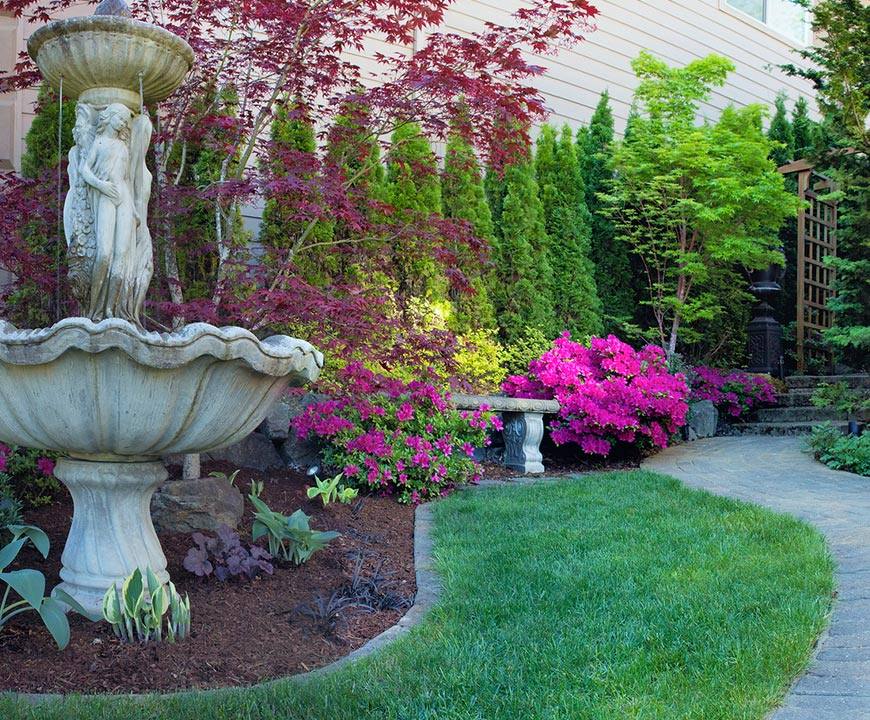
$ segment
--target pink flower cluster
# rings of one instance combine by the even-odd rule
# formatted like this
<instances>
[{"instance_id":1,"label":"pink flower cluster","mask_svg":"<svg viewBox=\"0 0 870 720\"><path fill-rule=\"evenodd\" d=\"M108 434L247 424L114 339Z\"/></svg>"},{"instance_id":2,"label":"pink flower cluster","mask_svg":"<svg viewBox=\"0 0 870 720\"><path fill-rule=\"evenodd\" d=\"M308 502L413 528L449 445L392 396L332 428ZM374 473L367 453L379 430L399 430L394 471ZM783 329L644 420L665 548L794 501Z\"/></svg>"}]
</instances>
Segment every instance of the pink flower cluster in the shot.
<instances>
[{"instance_id":1,"label":"pink flower cluster","mask_svg":"<svg viewBox=\"0 0 870 720\"><path fill-rule=\"evenodd\" d=\"M634 444L643 449L666 446L671 435L686 422L688 387L684 376L668 372L664 353L660 347L649 345L638 351L612 335L605 338L592 338L588 347L571 340L569 333L564 333L542 357L530 363L528 375L509 377L502 387L507 394L516 397L557 399L561 406L558 418L550 424L551 437L556 444L577 443L586 454L607 456L617 443Z\"/></svg>"},{"instance_id":2,"label":"pink flower cluster","mask_svg":"<svg viewBox=\"0 0 870 720\"><path fill-rule=\"evenodd\" d=\"M501 429L500 419L483 408L473 413L461 413L450 407L449 397L431 384L415 381L407 384L375 374L358 363L352 363L341 371L341 397L310 405L293 423L300 438L316 437L322 440L324 463L342 471L347 479L362 488L395 495L400 502L418 502L444 494L457 484L476 481L480 475L480 467L473 459L473 449L487 444L487 429Z\"/></svg>"},{"instance_id":3,"label":"pink flower cluster","mask_svg":"<svg viewBox=\"0 0 870 720\"><path fill-rule=\"evenodd\" d=\"M54 473L55 463L51 458L39 454L34 450L20 450L16 448L11 448L4 444L0 443L0 472L18 472L36 469L43 477L52 477Z\"/></svg>"},{"instance_id":4,"label":"pink flower cluster","mask_svg":"<svg viewBox=\"0 0 870 720\"><path fill-rule=\"evenodd\" d=\"M733 418L738 419L761 406L777 404L776 391L769 376L753 374L738 370L725 371L703 366L693 368L693 376L691 380L691 395L694 400L710 400L720 411Z\"/></svg>"}]
</instances>

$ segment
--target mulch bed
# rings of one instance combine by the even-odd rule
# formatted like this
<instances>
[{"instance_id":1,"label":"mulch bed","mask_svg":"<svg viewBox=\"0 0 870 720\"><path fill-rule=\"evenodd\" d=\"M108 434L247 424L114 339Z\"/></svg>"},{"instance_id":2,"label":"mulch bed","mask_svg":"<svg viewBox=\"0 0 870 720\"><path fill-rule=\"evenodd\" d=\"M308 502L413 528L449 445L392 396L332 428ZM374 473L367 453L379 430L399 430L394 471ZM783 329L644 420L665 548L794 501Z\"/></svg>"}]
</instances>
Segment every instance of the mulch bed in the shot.
<instances>
[{"instance_id":1,"label":"mulch bed","mask_svg":"<svg viewBox=\"0 0 870 720\"><path fill-rule=\"evenodd\" d=\"M65 651L59 651L33 612L19 615L0 633L0 690L45 693L121 693L246 685L315 669L345 655L397 622L405 610L366 611L345 607L335 627L320 623L296 611L319 595L327 599L348 580L358 557L363 556L363 574L379 567L391 574L393 591L412 599L416 591L413 556L413 510L388 498L366 497L352 505L331 504L324 509L319 499L308 501L304 487L312 482L302 474L283 471L269 474L242 470L235 483L245 495L252 479L264 480L263 498L271 508L287 514L300 507L311 516L312 529L338 531L343 534L301 566L277 566L273 575L260 576L251 582L202 580L182 568L182 561L192 543L188 534L161 534L160 540L168 561L169 573L180 592L190 594L192 613L192 636L176 644L124 645L117 640L106 623L93 623L71 614L72 639ZM44 571L49 588L59 582L60 558L72 515L72 503L65 489L52 505L28 513L25 520L46 530L51 540L51 552L46 562L30 547L20 555L21 565ZM243 542L250 540L250 506L248 500L240 532ZM217 462L203 467L203 476L213 470L231 471Z\"/></svg>"}]
</instances>

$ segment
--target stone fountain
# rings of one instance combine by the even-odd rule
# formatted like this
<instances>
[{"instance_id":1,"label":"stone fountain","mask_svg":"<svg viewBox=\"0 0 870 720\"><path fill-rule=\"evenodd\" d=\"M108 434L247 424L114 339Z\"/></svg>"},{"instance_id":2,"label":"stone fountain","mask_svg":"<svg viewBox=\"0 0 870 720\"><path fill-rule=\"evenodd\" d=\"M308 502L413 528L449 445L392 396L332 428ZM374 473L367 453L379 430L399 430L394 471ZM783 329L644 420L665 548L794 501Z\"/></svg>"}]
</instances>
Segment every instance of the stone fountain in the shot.
<instances>
[{"instance_id":1,"label":"stone fountain","mask_svg":"<svg viewBox=\"0 0 870 720\"><path fill-rule=\"evenodd\" d=\"M151 237L146 223L152 178L144 160L153 128L142 108L162 100L178 88L193 63L193 52L184 40L157 26L133 20L121 0L102 0L94 16L54 21L33 33L27 47L45 78L69 99L77 99L74 145L69 154L69 182L63 215L72 290L86 316L67 318L46 329L20 330L0 320L0 441L62 453L55 472L73 496L74 516L62 558L61 587L88 609L99 612L104 592L135 569L149 567L167 582L166 562L148 512L152 493L167 477L162 455L203 452L237 442L256 428L285 387L315 381L324 358L310 343L280 335L261 340L245 329L196 323L172 333L147 332L142 325L142 310L153 270Z\"/></svg>"}]
</instances>

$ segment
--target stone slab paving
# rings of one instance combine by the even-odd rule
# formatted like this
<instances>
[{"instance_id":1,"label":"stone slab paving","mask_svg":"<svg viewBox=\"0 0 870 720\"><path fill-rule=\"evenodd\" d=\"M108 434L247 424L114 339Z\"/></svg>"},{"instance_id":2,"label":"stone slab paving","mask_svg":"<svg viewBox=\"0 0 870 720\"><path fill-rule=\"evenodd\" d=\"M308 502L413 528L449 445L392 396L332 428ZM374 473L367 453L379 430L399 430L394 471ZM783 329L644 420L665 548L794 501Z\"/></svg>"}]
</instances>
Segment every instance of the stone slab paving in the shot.
<instances>
[{"instance_id":1,"label":"stone slab paving","mask_svg":"<svg viewBox=\"0 0 870 720\"><path fill-rule=\"evenodd\" d=\"M711 438L670 448L644 462L644 468L676 477L689 486L761 505L808 521L824 533L837 564L838 597L828 631L822 636L808 671L796 681L780 707L772 713L769 720L870 720L870 478L830 470L802 451L802 439L793 437L746 436Z\"/></svg>"}]
</instances>

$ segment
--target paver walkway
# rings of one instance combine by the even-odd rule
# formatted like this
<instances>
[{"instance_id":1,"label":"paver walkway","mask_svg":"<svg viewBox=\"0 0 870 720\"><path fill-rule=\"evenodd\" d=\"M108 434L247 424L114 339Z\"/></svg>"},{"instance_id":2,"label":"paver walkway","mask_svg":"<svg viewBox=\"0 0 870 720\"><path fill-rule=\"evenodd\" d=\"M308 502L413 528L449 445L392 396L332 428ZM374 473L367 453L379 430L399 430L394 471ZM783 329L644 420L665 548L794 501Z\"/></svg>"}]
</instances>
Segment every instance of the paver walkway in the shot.
<instances>
[{"instance_id":1,"label":"paver walkway","mask_svg":"<svg viewBox=\"0 0 870 720\"><path fill-rule=\"evenodd\" d=\"M838 600L834 607L830 628L820 641L816 655L807 673L798 679L779 708L771 716L770 720L870 720L870 478L830 470L801 451L801 438L760 436L712 438L670 448L644 462L644 468L673 476L690 486L757 504L804 519L824 533L837 564Z\"/></svg>"}]
</instances>

